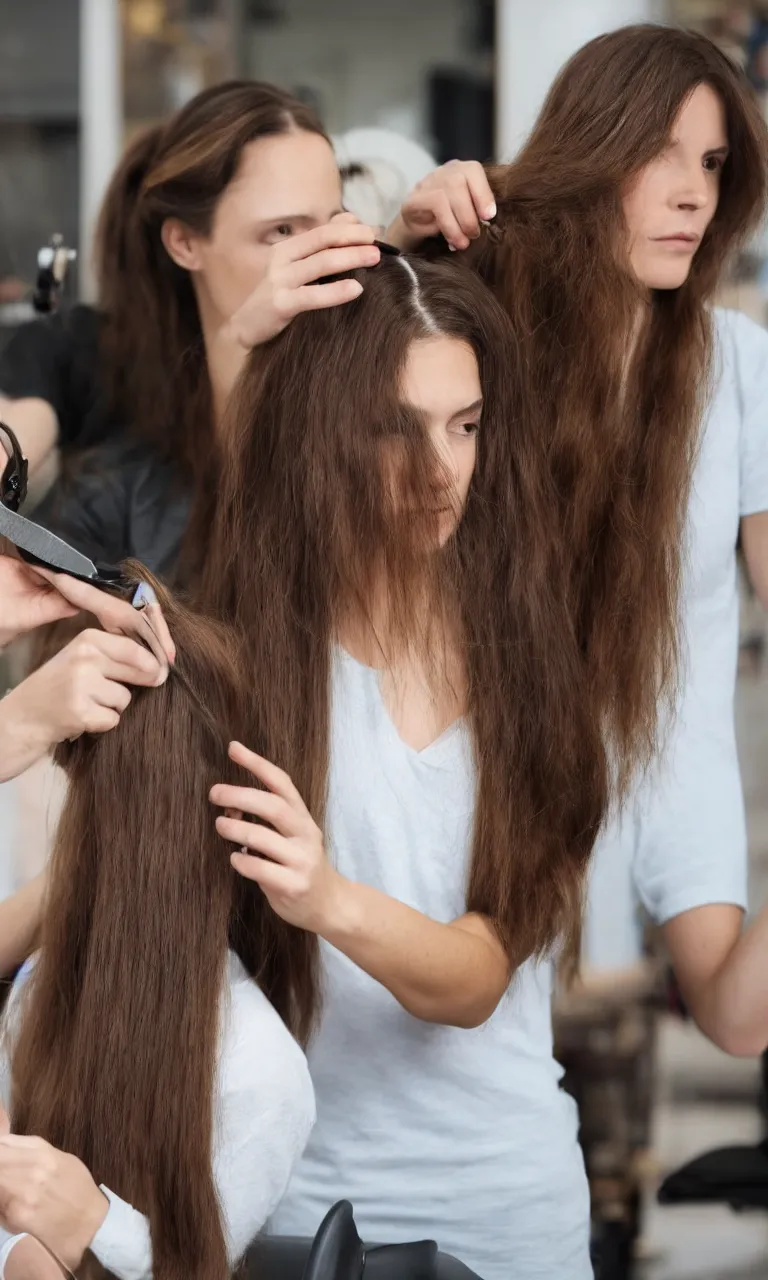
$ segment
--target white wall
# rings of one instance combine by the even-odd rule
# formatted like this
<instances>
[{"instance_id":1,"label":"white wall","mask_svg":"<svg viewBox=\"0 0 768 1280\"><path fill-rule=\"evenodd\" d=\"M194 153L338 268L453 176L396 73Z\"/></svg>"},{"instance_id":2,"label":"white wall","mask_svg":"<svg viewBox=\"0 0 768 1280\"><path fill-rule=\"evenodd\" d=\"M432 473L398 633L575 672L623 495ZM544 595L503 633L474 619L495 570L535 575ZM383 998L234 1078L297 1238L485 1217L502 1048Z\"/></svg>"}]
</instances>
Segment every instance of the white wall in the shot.
<instances>
[{"instance_id":1,"label":"white wall","mask_svg":"<svg viewBox=\"0 0 768 1280\"><path fill-rule=\"evenodd\" d=\"M663 21L668 13L665 0L497 0L496 73L496 149L499 160L511 159L531 129L550 84L563 63L582 45L599 34L633 22L646 21Z\"/></svg>"},{"instance_id":2,"label":"white wall","mask_svg":"<svg viewBox=\"0 0 768 1280\"><path fill-rule=\"evenodd\" d=\"M324 121L333 134L357 126L390 127L430 147L426 97L426 76L431 67L448 64L459 65L469 56L463 53L464 21L468 9L463 0L387 0L383 3L355 0L285 0L286 23L252 28L248 35L248 74L292 89L305 84L321 94Z\"/></svg>"}]
</instances>

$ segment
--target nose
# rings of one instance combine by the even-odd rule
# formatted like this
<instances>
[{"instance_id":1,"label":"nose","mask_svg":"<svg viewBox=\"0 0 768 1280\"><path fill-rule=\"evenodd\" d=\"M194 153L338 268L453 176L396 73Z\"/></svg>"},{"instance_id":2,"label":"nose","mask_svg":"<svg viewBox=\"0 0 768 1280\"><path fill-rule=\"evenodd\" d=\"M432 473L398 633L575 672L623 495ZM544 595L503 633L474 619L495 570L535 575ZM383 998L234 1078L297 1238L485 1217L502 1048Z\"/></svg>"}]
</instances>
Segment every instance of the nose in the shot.
<instances>
[{"instance_id":1,"label":"nose","mask_svg":"<svg viewBox=\"0 0 768 1280\"><path fill-rule=\"evenodd\" d=\"M676 209L688 212L697 211L706 207L710 194L710 188L707 174L700 164L686 166L681 172L673 194L673 204Z\"/></svg>"}]
</instances>

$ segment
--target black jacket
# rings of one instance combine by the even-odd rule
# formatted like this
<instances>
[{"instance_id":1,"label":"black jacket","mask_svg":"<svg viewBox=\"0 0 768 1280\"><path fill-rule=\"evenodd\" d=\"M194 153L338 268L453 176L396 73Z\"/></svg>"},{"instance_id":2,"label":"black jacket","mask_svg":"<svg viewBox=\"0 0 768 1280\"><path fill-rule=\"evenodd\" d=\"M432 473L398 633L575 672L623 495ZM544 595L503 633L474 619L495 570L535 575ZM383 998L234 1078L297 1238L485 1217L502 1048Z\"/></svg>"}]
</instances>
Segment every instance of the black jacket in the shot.
<instances>
[{"instance_id":1,"label":"black jacket","mask_svg":"<svg viewBox=\"0 0 768 1280\"><path fill-rule=\"evenodd\" d=\"M115 566L128 558L136 558L159 577L172 580L190 511L190 493L171 463L158 460L149 447L124 433L83 455L66 475L56 482L48 495L35 510L32 518L92 558Z\"/></svg>"},{"instance_id":2,"label":"black jacket","mask_svg":"<svg viewBox=\"0 0 768 1280\"><path fill-rule=\"evenodd\" d=\"M70 310L23 325L0 354L0 392L12 398L35 397L47 401L57 413L65 472L34 512L34 519L97 561L116 565L127 558L137 558L160 577L171 578L190 511L189 492L171 464L158 459L149 445L137 440L113 420L108 411L100 375L100 313L89 306L76 306Z\"/></svg>"}]
</instances>

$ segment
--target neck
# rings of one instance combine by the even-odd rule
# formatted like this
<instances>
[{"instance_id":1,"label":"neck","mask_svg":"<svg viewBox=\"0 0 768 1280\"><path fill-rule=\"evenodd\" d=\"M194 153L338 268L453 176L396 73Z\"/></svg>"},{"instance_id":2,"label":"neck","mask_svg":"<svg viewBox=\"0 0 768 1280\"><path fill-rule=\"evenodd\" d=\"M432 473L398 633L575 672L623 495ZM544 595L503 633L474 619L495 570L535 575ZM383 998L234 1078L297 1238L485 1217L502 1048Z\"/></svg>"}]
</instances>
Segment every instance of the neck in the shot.
<instances>
[{"instance_id":1,"label":"neck","mask_svg":"<svg viewBox=\"0 0 768 1280\"><path fill-rule=\"evenodd\" d=\"M205 296L198 291L197 299L209 375L215 432L220 432L232 391L248 356L248 352L233 334L229 322L223 319Z\"/></svg>"}]
</instances>

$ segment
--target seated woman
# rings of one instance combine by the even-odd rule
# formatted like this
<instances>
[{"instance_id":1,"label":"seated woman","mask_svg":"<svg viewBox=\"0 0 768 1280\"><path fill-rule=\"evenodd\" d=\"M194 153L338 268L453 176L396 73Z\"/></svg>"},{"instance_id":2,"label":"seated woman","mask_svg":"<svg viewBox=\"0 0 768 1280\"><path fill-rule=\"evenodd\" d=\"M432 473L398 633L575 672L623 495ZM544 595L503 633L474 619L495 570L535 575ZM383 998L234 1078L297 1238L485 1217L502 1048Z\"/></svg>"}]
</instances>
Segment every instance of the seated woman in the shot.
<instances>
[{"instance_id":1,"label":"seated woman","mask_svg":"<svg viewBox=\"0 0 768 1280\"><path fill-rule=\"evenodd\" d=\"M0 1137L0 1224L11 1233L30 1232L73 1272L87 1255L121 1280L225 1280L280 1199L314 1120L313 1092L304 1055L286 1026L305 1038L312 1018L312 955L304 934L285 925L268 907L259 889L233 874L211 818L208 791L224 772L235 780L226 752L231 737L238 736L243 693L238 650L230 632L162 598L177 650L176 662L162 688L137 691L118 728L100 737L84 735L58 751L70 783L50 868L48 898L38 954L19 976L9 1006L0 1075L0 1096L11 1117L13 1136ZM23 1240L8 1254L6 1277L12 1276L14 1251L32 1247Z\"/></svg>"}]
</instances>

